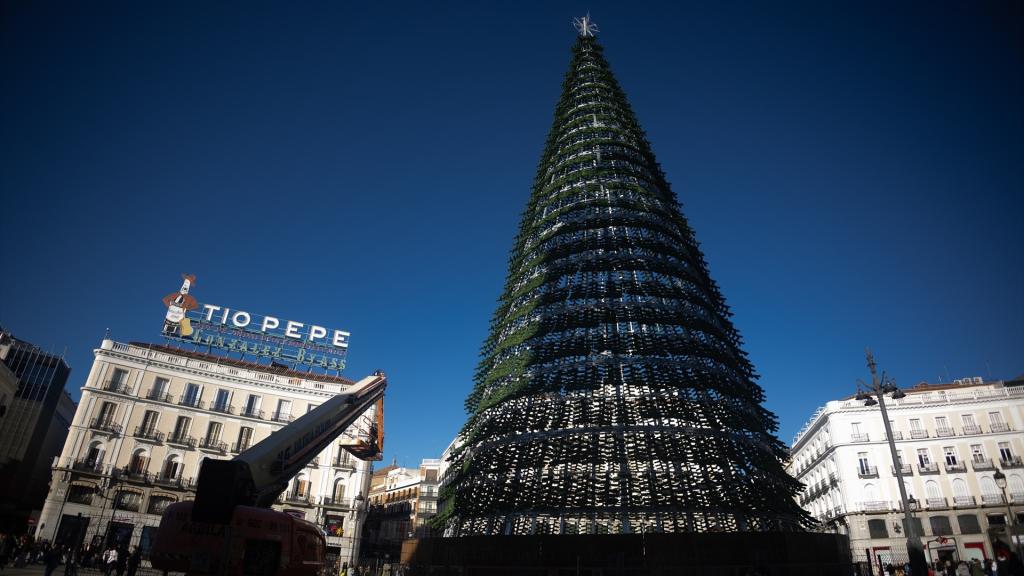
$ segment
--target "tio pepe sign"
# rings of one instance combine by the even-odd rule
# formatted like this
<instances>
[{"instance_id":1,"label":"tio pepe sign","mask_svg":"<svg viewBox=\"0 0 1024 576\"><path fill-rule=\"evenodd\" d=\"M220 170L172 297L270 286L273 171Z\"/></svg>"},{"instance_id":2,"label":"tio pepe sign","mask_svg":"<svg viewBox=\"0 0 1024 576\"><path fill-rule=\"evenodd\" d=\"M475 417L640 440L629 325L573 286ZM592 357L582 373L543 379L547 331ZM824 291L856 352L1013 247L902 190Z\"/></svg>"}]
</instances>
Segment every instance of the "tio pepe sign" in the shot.
<instances>
[{"instance_id":1,"label":"tio pepe sign","mask_svg":"<svg viewBox=\"0 0 1024 576\"><path fill-rule=\"evenodd\" d=\"M222 306L198 303L190 293L195 280L194 275L183 275L183 283L179 290L164 297L163 301L167 309L162 334L170 339L286 363L340 371L344 368L350 333L346 331L232 309Z\"/></svg>"}]
</instances>

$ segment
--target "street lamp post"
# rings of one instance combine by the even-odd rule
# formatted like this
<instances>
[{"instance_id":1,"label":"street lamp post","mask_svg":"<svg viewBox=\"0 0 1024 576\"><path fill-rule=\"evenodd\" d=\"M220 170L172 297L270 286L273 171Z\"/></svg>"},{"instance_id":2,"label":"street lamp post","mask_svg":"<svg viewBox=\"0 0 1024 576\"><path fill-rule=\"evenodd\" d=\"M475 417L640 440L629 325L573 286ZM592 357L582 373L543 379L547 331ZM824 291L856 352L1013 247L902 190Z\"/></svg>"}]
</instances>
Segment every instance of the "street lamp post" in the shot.
<instances>
[{"instance_id":1,"label":"street lamp post","mask_svg":"<svg viewBox=\"0 0 1024 576\"><path fill-rule=\"evenodd\" d=\"M1007 512L1006 527L1010 545L1015 549L1018 559L1024 558L1024 555L1019 538L1015 539L1016 527L1016 522L1008 499L1006 493L1007 480L1005 475L1001 470L997 470L993 475L994 482L1001 490L1003 501L1006 505Z\"/></svg>"},{"instance_id":2,"label":"street lamp post","mask_svg":"<svg viewBox=\"0 0 1024 576\"><path fill-rule=\"evenodd\" d=\"M865 406L873 406L877 404L880 408L887 440L900 494L906 527L907 547L908 559L914 576L927 575L927 566L923 549L913 521L911 508L902 472L902 468L895 445L894 439L883 395L889 393L894 400L905 397L905 393L898 389L893 382L886 377L884 371L880 379L877 373L877 366L871 351L866 351L867 364L872 377L872 382L867 392L861 392L856 396L857 400L864 401Z\"/></svg>"}]
</instances>

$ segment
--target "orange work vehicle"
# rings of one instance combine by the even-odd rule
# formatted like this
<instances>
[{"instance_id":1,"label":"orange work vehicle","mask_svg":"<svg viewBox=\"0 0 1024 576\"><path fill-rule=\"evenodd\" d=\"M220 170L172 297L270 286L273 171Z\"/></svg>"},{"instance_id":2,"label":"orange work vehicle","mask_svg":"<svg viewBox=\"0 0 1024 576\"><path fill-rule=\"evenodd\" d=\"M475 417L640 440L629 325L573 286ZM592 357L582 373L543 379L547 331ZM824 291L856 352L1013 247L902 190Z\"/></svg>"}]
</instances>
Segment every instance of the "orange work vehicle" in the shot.
<instances>
[{"instance_id":1,"label":"orange work vehicle","mask_svg":"<svg viewBox=\"0 0 1024 576\"><path fill-rule=\"evenodd\" d=\"M199 474L195 500L169 505L162 518L151 554L153 568L199 576L318 576L323 572L326 544L323 531L314 524L270 508L294 476L328 445L375 405L373 422L366 437L342 447L360 459L379 459L383 443L383 396L386 384L384 373L376 372L230 460L204 459Z\"/></svg>"}]
</instances>

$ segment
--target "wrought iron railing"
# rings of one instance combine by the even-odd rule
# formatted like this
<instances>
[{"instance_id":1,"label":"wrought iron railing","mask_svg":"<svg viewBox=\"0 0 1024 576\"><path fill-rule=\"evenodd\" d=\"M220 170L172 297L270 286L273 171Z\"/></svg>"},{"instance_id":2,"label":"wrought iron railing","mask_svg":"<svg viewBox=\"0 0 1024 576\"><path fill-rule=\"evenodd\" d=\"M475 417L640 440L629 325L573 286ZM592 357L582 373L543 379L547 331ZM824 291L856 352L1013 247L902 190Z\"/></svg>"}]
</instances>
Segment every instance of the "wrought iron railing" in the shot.
<instances>
[{"instance_id":1,"label":"wrought iron railing","mask_svg":"<svg viewBox=\"0 0 1024 576\"><path fill-rule=\"evenodd\" d=\"M90 428L113 434L120 434L122 430L121 425L113 422L112 418L95 418L90 424Z\"/></svg>"},{"instance_id":2,"label":"wrought iron railing","mask_svg":"<svg viewBox=\"0 0 1024 576\"><path fill-rule=\"evenodd\" d=\"M219 440L207 437L203 437L199 442L199 448L209 450L223 452L227 452L227 443Z\"/></svg>"},{"instance_id":3,"label":"wrought iron railing","mask_svg":"<svg viewBox=\"0 0 1024 576\"><path fill-rule=\"evenodd\" d=\"M157 430L153 427L144 427L140 426L135 428L133 435L136 438L158 442L162 442L165 436L165 433Z\"/></svg>"},{"instance_id":4,"label":"wrought iron railing","mask_svg":"<svg viewBox=\"0 0 1024 576\"><path fill-rule=\"evenodd\" d=\"M168 443L186 446L190 448L196 448L196 439L190 435L184 434L172 434L166 438L166 442Z\"/></svg>"}]
</instances>

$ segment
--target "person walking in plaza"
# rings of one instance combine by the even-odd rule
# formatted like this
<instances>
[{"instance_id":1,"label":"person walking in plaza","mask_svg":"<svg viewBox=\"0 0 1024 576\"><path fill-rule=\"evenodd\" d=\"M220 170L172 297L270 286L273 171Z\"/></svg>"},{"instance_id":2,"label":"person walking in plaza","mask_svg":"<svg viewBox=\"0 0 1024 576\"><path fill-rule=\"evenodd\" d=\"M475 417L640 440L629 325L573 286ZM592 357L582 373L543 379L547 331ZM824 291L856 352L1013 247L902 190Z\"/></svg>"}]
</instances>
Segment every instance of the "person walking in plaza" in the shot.
<instances>
[{"instance_id":1,"label":"person walking in plaza","mask_svg":"<svg viewBox=\"0 0 1024 576\"><path fill-rule=\"evenodd\" d=\"M60 553L58 548L49 544L46 544L43 554L43 559L45 567L44 576L52 576L54 572L59 565L60 561Z\"/></svg>"},{"instance_id":2,"label":"person walking in plaza","mask_svg":"<svg viewBox=\"0 0 1024 576\"><path fill-rule=\"evenodd\" d=\"M137 546L133 548L131 555L127 558L127 576L135 576L141 562L141 552Z\"/></svg>"},{"instance_id":3,"label":"person walking in plaza","mask_svg":"<svg viewBox=\"0 0 1024 576\"><path fill-rule=\"evenodd\" d=\"M103 560L103 567L105 576L110 576L116 567L118 559L118 550L111 544L105 553L104 551Z\"/></svg>"},{"instance_id":4,"label":"person walking in plaza","mask_svg":"<svg viewBox=\"0 0 1024 576\"><path fill-rule=\"evenodd\" d=\"M116 573L117 576L124 576L127 567L128 557L127 549L121 548L117 550Z\"/></svg>"}]
</instances>

